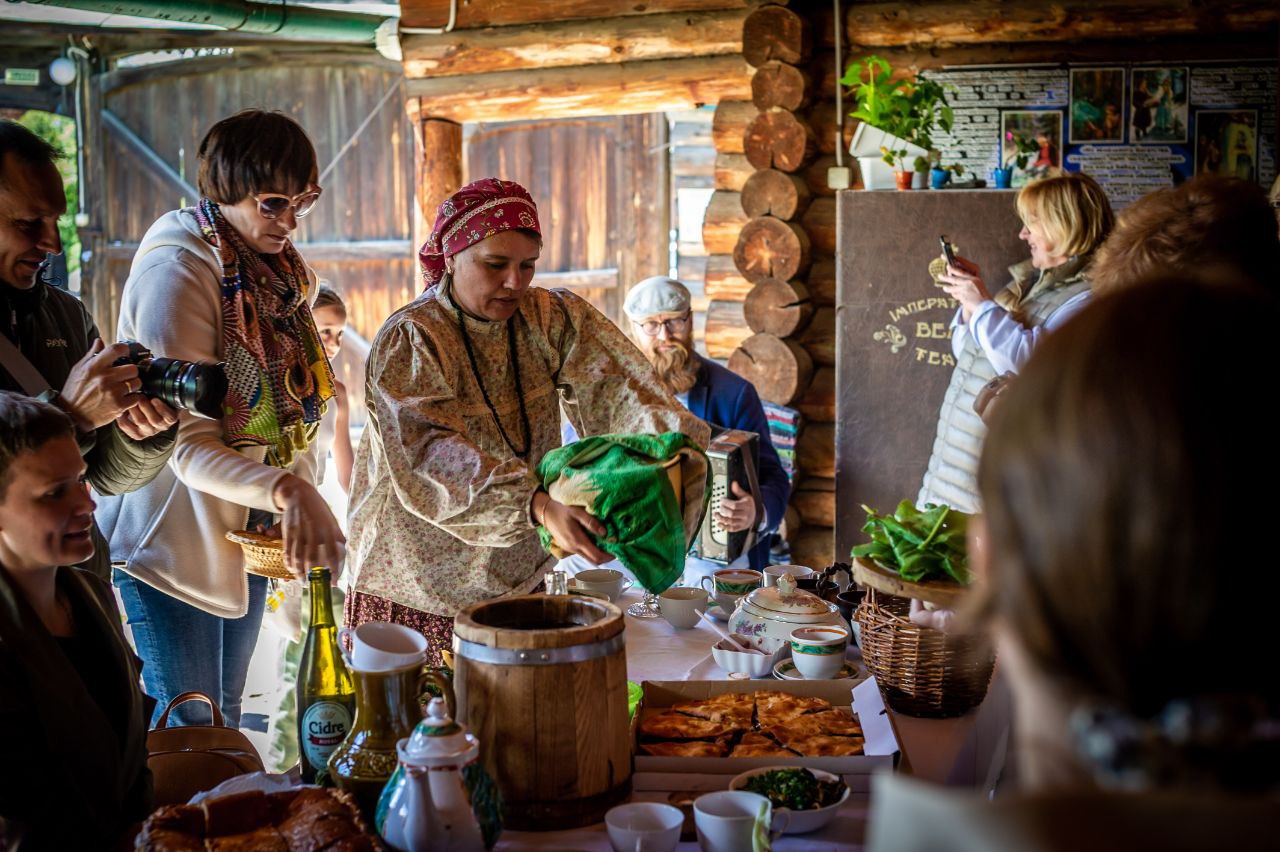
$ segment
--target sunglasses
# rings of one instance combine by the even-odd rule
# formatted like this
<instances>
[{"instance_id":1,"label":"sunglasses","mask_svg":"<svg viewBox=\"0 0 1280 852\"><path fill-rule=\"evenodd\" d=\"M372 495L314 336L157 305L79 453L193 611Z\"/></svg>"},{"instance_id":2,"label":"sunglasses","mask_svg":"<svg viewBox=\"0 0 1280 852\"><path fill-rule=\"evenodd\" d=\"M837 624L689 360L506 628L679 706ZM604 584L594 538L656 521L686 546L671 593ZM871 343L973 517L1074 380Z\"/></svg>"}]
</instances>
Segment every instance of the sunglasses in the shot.
<instances>
[{"instance_id":1,"label":"sunglasses","mask_svg":"<svg viewBox=\"0 0 1280 852\"><path fill-rule=\"evenodd\" d=\"M321 195L322 188L314 188L292 196L275 193L259 193L250 195L258 205L258 211L265 218L274 220L292 208L296 217L300 218L304 217L311 211Z\"/></svg>"}]
</instances>

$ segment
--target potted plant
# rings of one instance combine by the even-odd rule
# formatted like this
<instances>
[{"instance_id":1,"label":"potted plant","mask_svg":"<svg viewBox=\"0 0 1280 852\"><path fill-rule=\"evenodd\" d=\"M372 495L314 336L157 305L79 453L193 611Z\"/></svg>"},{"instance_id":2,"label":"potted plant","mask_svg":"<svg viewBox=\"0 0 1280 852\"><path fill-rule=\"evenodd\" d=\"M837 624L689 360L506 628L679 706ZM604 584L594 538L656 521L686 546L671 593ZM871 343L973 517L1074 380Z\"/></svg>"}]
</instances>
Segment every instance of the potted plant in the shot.
<instances>
[{"instance_id":1,"label":"potted plant","mask_svg":"<svg viewBox=\"0 0 1280 852\"><path fill-rule=\"evenodd\" d=\"M859 161L865 188L888 188L887 170L879 165L881 161L898 173L909 172L905 164L924 161L924 167L915 169L923 177L933 148L931 135L935 128L950 131L954 114L945 99L949 87L920 75L913 80L895 80L891 64L874 54L852 64L841 79L841 84L852 87L857 108L850 114L861 121L851 146L851 152ZM895 182L903 182L903 178L895 177Z\"/></svg>"},{"instance_id":2,"label":"potted plant","mask_svg":"<svg viewBox=\"0 0 1280 852\"><path fill-rule=\"evenodd\" d=\"M1032 155L1038 155L1040 151L1040 144L1036 139L1016 131L1007 131L1005 138L1006 145L1002 147L1002 163L995 169L993 175L996 188L1011 188L1013 168L1009 164L1012 160L1018 170L1025 170L1028 162ZM1011 143L1014 152L1011 156L1003 153Z\"/></svg>"},{"instance_id":3,"label":"potted plant","mask_svg":"<svg viewBox=\"0 0 1280 852\"><path fill-rule=\"evenodd\" d=\"M964 166L958 163L945 166L941 165L941 152L935 149L931 149L926 158L917 158L915 165L918 171L928 170L930 187L934 189L941 189L951 182L953 176L959 178L964 172Z\"/></svg>"}]
</instances>

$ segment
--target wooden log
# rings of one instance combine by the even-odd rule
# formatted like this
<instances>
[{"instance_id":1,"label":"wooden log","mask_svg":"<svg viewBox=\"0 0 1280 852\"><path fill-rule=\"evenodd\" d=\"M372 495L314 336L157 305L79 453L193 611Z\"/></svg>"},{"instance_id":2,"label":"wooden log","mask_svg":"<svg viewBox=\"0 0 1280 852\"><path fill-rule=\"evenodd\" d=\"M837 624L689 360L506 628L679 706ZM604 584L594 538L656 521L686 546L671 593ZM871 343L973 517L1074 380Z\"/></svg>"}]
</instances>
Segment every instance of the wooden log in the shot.
<instances>
[{"instance_id":1,"label":"wooden log","mask_svg":"<svg viewBox=\"0 0 1280 852\"><path fill-rule=\"evenodd\" d=\"M806 72L790 64L775 61L767 63L758 69L752 78L752 100L755 106L762 111L777 108L794 111L808 104L811 82Z\"/></svg>"},{"instance_id":2,"label":"wooden log","mask_svg":"<svg viewBox=\"0 0 1280 852\"><path fill-rule=\"evenodd\" d=\"M801 275L807 270L810 260L810 240L800 225L765 216L750 220L742 228L733 251L734 262L740 272L749 280L756 283L768 278L773 278L786 281Z\"/></svg>"},{"instance_id":3,"label":"wooden log","mask_svg":"<svg viewBox=\"0 0 1280 852\"><path fill-rule=\"evenodd\" d=\"M788 504L784 513L784 520L777 533L785 539L790 540L799 533L801 526L799 515L795 508Z\"/></svg>"},{"instance_id":4,"label":"wooden log","mask_svg":"<svg viewBox=\"0 0 1280 852\"><path fill-rule=\"evenodd\" d=\"M759 112L750 100L722 100L718 104L714 113L712 123L712 135L713 145L718 152L744 154L744 142L747 129Z\"/></svg>"},{"instance_id":5,"label":"wooden log","mask_svg":"<svg viewBox=\"0 0 1280 852\"><path fill-rule=\"evenodd\" d=\"M462 186L463 169L462 126L450 120L424 116L420 121L421 141L422 145L420 150L418 195L429 230L439 205Z\"/></svg>"},{"instance_id":6,"label":"wooden log","mask_svg":"<svg viewBox=\"0 0 1280 852\"><path fill-rule=\"evenodd\" d=\"M798 534L789 538L792 562L818 570L822 570L835 563L835 539L833 527L802 526Z\"/></svg>"},{"instance_id":7,"label":"wooden log","mask_svg":"<svg viewBox=\"0 0 1280 852\"><path fill-rule=\"evenodd\" d=\"M741 152L736 154L717 151L715 157L714 178L714 188L718 190L725 190L740 192L750 176L755 173L755 169Z\"/></svg>"},{"instance_id":8,"label":"wooden log","mask_svg":"<svg viewBox=\"0 0 1280 852\"><path fill-rule=\"evenodd\" d=\"M742 190L741 203L744 212L751 218L768 215L785 220L797 219L809 207L811 196L808 186L800 177L773 169L758 170L748 178Z\"/></svg>"},{"instance_id":9,"label":"wooden log","mask_svg":"<svg viewBox=\"0 0 1280 852\"><path fill-rule=\"evenodd\" d=\"M421 98L423 112L461 122L518 120L536 116L540 119L661 112L696 108L726 100L742 100L750 97L750 70L739 56L717 56L686 59L669 59L601 65L564 67L533 71L510 71L485 74L411 79L406 82L406 95Z\"/></svg>"},{"instance_id":10,"label":"wooden log","mask_svg":"<svg viewBox=\"0 0 1280 852\"><path fill-rule=\"evenodd\" d=\"M805 327L814 313L814 307L809 298L807 290L802 283L767 279L756 284L747 296L744 305L744 316L747 324L753 332L765 332L780 337L792 336Z\"/></svg>"},{"instance_id":11,"label":"wooden log","mask_svg":"<svg viewBox=\"0 0 1280 852\"><path fill-rule=\"evenodd\" d=\"M812 47L811 30L807 19L796 11L780 6L770 6L755 9L746 19L742 31L742 54L751 65L758 68L771 61L778 61L796 65L807 59Z\"/></svg>"},{"instance_id":12,"label":"wooden log","mask_svg":"<svg viewBox=\"0 0 1280 852\"><path fill-rule=\"evenodd\" d=\"M711 299L743 302L754 285L738 271L731 254L720 254L707 257L704 281L704 293Z\"/></svg>"},{"instance_id":13,"label":"wooden log","mask_svg":"<svg viewBox=\"0 0 1280 852\"><path fill-rule=\"evenodd\" d=\"M817 151L816 142L812 130L805 121L788 111L775 110L758 114L750 123L744 137L744 151L750 163L757 169L775 168L787 172L796 172L813 159Z\"/></svg>"},{"instance_id":14,"label":"wooden log","mask_svg":"<svg viewBox=\"0 0 1280 852\"><path fill-rule=\"evenodd\" d=\"M836 253L837 236L836 229L836 203L833 197L815 199L809 206L800 221L809 237L814 254L832 255Z\"/></svg>"},{"instance_id":15,"label":"wooden log","mask_svg":"<svg viewBox=\"0 0 1280 852\"><path fill-rule=\"evenodd\" d=\"M816 364L833 367L836 363L835 324L835 309L828 307L821 307L816 310L807 327L795 337L810 354Z\"/></svg>"},{"instance_id":16,"label":"wooden log","mask_svg":"<svg viewBox=\"0 0 1280 852\"><path fill-rule=\"evenodd\" d=\"M821 367L816 369L809 387L795 406L809 422L834 422L836 418L835 383L835 369L831 367Z\"/></svg>"},{"instance_id":17,"label":"wooden log","mask_svg":"<svg viewBox=\"0 0 1280 852\"><path fill-rule=\"evenodd\" d=\"M804 428L797 442L797 464L806 476L835 478L835 426L831 423L807 423Z\"/></svg>"},{"instance_id":18,"label":"wooden log","mask_svg":"<svg viewBox=\"0 0 1280 852\"><path fill-rule=\"evenodd\" d=\"M800 518L805 525L825 527L835 527L835 482L833 478L819 477L805 477L793 490L790 502L796 508Z\"/></svg>"},{"instance_id":19,"label":"wooden log","mask_svg":"<svg viewBox=\"0 0 1280 852\"><path fill-rule=\"evenodd\" d=\"M714 191L705 212L702 230L703 244L707 254L728 254L733 252L743 228L749 220L740 203L740 194L726 191Z\"/></svg>"},{"instance_id":20,"label":"wooden log","mask_svg":"<svg viewBox=\"0 0 1280 852\"><path fill-rule=\"evenodd\" d=\"M526 24L541 24L552 21L588 18L612 19L636 15L648 15L675 12L693 12L717 9L744 9L748 7L747 0L645 0L641 3L631 0L485 0L481 2L467 2L456 2L457 15L455 27L459 29ZM400 5L401 27L443 28L449 19L450 0L405 0Z\"/></svg>"},{"instance_id":21,"label":"wooden log","mask_svg":"<svg viewBox=\"0 0 1280 852\"><path fill-rule=\"evenodd\" d=\"M814 259L805 280L811 297L815 304L821 306L833 306L836 302L836 270L834 257L819 256Z\"/></svg>"},{"instance_id":22,"label":"wooden log","mask_svg":"<svg viewBox=\"0 0 1280 852\"><path fill-rule=\"evenodd\" d=\"M834 100L822 100L813 104L806 113L806 120L813 132L818 151L823 154L834 154L839 139L843 139L843 149L847 154L857 123L846 116L842 137L838 137L837 132L838 115ZM843 108L847 111L852 108L847 100Z\"/></svg>"},{"instance_id":23,"label":"wooden log","mask_svg":"<svg viewBox=\"0 0 1280 852\"><path fill-rule=\"evenodd\" d=\"M1075 41L1089 39L1130 39L1228 32L1257 32L1280 21L1280 5L1270 0L1231 0L1207 4L1184 0L1163 4L1158 15L1147 0L1108 0L1073 6L1046 0L1028 0L1011 7L998 0L979 0L959 5L942 0L925 0L916 3L880 2L851 4L844 20L849 41L862 47L921 45L944 47L961 44Z\"/></svg>"},{"instance_id":24,"label":"wooden log","mask_svg":"<svg viewBox=\"0 0 1280 852\"><path fill-rule=\"evenodd\" d=\"M806 69L809 75L811 84L809 94L811 100L834 100L839 79L845 71L837 67L834 51L823 51L814 54ZM846 96L844 103L846 109L852 110L854 106L853 99ZM846 65L852 61L847 53L842 56L842 60Z\"/></svg>"},{"instance_id":25,"label":"wooden log","mask_svg":"<svg viewBox=\"0 0 1280 852\"><path fill-rule=\"evenodd\" d=\"M735 54L740 52L745 9L704 12L688 12L608 18L596 17L560 22L454 31L446 34L419 35L405 34L401 40L405 76L410 78L442 76L662 59Z\"/></svg>"},{"instance_id":26,"label":"wooden log","mask_svg":"<svg viewBox=\"0 0 1280 852\"><path fill-rule=\"evenodd\" d=\"M800 173L812 197L834 197L835 191L828 186L828 170L836 165L835 155L824 155L817 158ZM845 160L846 167L852 167L850 157L846 155Z\"/></svg>"},{"instance_id":27,"label":"wooden log","mask_svg":"<svg viewBox=\"0 0 1280 852\"><path fill-rule=\"evenodd\" d=\"M744 307L742 302L712 300L709 305L707 311L704 337L707 354L715 359L728 359L735 351L752 333L744 318Z\"/></svg>"},{"instance_id":28,"label":"wooden log","mask_svg":"<svg viewBox=\"0 0 1280 852\"><path fill-rule=\"evenodd\" d=\"M752 384L762 399L781 405L790 405L810 383L813 370L812 358L797 342L765 333L760 333L749 336L728 359L728 368Z\"/></svg>"}]
</instances>

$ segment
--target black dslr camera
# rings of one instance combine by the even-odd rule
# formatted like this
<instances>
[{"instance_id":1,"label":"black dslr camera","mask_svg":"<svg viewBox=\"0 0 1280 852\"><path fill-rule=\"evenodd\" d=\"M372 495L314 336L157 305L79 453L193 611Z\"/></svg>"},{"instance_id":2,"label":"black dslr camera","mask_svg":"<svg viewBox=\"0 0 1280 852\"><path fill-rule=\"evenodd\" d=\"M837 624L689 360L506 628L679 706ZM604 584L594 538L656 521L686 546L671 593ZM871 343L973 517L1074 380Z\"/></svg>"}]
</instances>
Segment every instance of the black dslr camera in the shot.
<instances>
[{"instance_id":1,"label":"black dslr camera","mask_svg":"<svg viewBox=\"0 0 1280 852\"><path fill-rule=\"evenodd\" d=\"M137 366L141 383L140 392L149 398L158 398L176 410L186 410L208 419L217 420L223 416L223 405L228 388L228 381L222 364L202 364L174 359L156 357L143 345L136 341L121 341L129 347L129 355L116 361L116 365L132 364Z\"/></svg>"}]
</instances>

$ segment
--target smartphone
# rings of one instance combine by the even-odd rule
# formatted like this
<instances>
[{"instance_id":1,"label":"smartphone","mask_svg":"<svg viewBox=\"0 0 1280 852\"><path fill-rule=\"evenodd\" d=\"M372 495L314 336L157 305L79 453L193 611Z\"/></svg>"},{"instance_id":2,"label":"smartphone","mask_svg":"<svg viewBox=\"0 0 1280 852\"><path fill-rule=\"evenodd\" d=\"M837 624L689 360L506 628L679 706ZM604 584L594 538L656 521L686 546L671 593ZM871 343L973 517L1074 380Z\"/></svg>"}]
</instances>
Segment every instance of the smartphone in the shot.
<instances>
[{"instance_id":1,"label":"smartphone","mask_svg":"<svg viewBox=\"0 0 1280 852\"><path fill-rule=\"evenodd\" d=\"M943 253L950 265L957 266L956 256L953 248L945 235L940 235L939 240Z\"/></svg>"}]
</instances>

